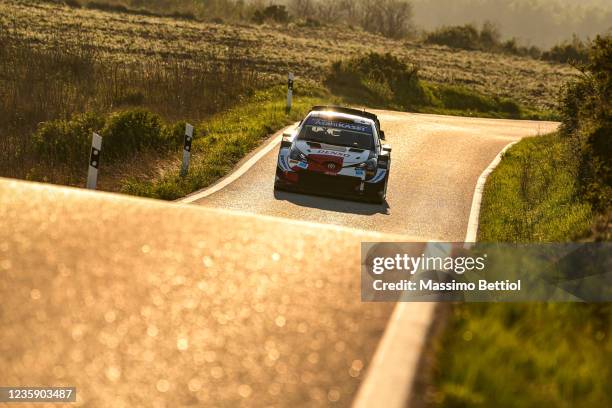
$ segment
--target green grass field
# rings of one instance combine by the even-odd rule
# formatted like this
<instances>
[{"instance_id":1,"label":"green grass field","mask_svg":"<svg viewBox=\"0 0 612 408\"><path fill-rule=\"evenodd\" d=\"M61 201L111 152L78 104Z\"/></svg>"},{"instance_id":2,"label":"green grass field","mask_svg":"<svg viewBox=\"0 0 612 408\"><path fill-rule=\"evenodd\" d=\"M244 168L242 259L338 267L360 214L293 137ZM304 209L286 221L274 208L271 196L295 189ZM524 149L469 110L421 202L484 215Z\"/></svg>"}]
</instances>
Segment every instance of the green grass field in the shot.
<instances>
[{"instance_id":1,"label":"green grass field","mask_svg":"<svg viewBox=\"0 0 612 408\"><path fill-rule=\"evenodd\" d=\"M448 407L600 407L612 405L609 387L612 382L612 331L612 306L608 304L535 304L459 304L452 307L449 323L437 346L434 389L428 396L431 406ZM570 159L567 142L558 133L545 136L525 139L510 149L487 181L482 204L479 241L528 242L561 242L579 238L589 232L594 216L589 205L577 195L576 174L578 164Z\"/></svg>"},{"instance_id":2,"label":"green grass field","mask_svg":"<svg viewBox=\"0 0 612 408\"><path fill-rule=\"evenodd\" d=\"M527 138L511 148L504 156L502 161L488 179L483 197L478 240L488 242L557 242L570 241L589 231L593 216L590 205L579 197L576 176L578 171L577 164L572 158L569 146L560 134L556 133L536 138Z\"/></svg>"}]
</instances>

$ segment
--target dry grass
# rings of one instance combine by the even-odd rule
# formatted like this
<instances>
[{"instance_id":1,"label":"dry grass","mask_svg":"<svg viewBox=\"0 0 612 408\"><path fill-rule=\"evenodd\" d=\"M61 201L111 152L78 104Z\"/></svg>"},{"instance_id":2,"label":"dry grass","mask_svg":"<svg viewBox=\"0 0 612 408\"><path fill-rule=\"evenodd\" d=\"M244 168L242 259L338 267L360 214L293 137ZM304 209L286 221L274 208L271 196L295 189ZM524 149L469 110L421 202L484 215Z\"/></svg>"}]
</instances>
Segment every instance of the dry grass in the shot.
<instances>
[{"instance_id":1,"label":"dry grass","mask_svg":"<svg viewBox=\"0 0 612 408\"><path fill-rule=\"evenodd\" d=\"M251 94L264 83L256 73L235 57L219 65L209 53L194 54L189 61L172 56L162 61L147 59L124 61L107 58L94 39L81 32L67 37L59 26L55 31L47 33L44 46L33 46L30 39L13 26L0 22L0 176L64 182L71 185L71 171L82 164L75 161L74 157L84 157L88 150L86 127L101 131L106 113L137 107L147 109L158 114L167 121L184 120L196 121L234 105L241 98ZM85 128L66 130L68 120L83 112L93 115ZM43 171L35 170L45 164ZM36 142L36 137L46 139ZM41 145L47 154L42 154Z\"/></svg>"},{"instance_id":2,"label":"dry grass","mask_svg":"<svg viewBox=\"0 0 612 408\"><path fill-rule=\"evenodd\" d=\"M473 51L454 50L444 47L388 39L359 30L341 29L335 26L301 27L290 23L287 27L217 24L158 17L104 12L99 10L79 9L28 0L5 0L0 5L0 22L12 26L33 45L42 46L59 30L66 39L74 38L77 33L92 38L103 54L121 62L134 61L164 60L170 57L190 61L194 54L209 53L217 62L240 57L244 59L256 70L274 76L285 75L290 69L299 76L321 81L331 60L350 57L368 52L390 52L399 57L411 59L420 62L422 78L433 82L465 85L482 94L514 99L523 104L538 109L549 109L554 106L560 85L573 75L571 67L539 61L528 58Z\"/></svg>"}]
</instances>

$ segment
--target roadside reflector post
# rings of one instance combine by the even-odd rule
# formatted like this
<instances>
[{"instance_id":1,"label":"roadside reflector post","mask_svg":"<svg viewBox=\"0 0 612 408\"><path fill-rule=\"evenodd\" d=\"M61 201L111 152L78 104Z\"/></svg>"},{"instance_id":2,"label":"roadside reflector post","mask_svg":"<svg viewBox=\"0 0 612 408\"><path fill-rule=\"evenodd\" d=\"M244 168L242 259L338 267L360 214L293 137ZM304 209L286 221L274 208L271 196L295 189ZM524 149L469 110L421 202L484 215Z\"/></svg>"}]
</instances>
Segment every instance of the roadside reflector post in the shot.
<instances>
[{"instance_id":1,"label":"roadside reflector post","mask_svg":"<svg viewBox=\"0 0 612 408\"><path fill-rule=\"evenodd\" d=\"M292 100L293 88L294 77L293 73L289 73L288 76L288 83L287 100L287 104L286 108L287 112L291 111L292 104Z\"/></svg>"},{"instance_id":2,"label":"roadside reflector post","mask_svg":"<svg viewBox=\"0 0 612 408\"><path fill-rule=\"evenodd\" d=\"M98 170L99 168L101 151L102 141L102 137L98 134L94 132L92 138L92 143L89 162L87 183L86 188L95 190L97 185Z\"/></svg>"},{"instance_id":3,"label":"roadside reflector post","mask_svg":"<svg viewBox=\"0 0 612 408\"><path fill-rule=\"evenodd\" d=\"M193 135L193 131L194 129L192 125L187 123L185 127L185 132L183 154L182 165L180 175L183 177L187 175L188 171L192 145Z\"/></svg>"}]
</instances>

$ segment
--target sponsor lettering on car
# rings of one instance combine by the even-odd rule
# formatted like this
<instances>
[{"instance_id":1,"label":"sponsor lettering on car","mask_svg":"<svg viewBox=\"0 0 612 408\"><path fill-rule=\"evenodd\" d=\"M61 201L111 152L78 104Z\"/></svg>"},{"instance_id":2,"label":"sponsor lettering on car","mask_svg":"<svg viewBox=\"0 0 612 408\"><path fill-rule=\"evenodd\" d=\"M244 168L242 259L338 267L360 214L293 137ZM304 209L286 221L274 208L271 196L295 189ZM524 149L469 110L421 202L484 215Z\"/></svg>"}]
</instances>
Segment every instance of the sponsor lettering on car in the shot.
<instances>
[{"instance_id":1,"label":"sponsor lettering on car","mask_svg":"<svg viewBox=\"0 0 612 408\"><path fill-rule=\"evenodd\" d=\"M351 122L345 122L325 119L316 117L311 117L306 123L306 125L313 126L329 127L348 130L355 131L368 134L372 134L372 127L368 125Z\"/></svg>"},{"instance_id":2,"label":"sponsor lettering on car","mask_svg":"<svg viewBox=\"0 0 612 408\"><path fill-rule=\"evenodd\" d=\"M320 149L322 150L317 150L313 152L317 154L322 154L326 155L342 157L349 157L352 155L345 153L336 151L326 150Z\"/></svg>"}]
</instances>

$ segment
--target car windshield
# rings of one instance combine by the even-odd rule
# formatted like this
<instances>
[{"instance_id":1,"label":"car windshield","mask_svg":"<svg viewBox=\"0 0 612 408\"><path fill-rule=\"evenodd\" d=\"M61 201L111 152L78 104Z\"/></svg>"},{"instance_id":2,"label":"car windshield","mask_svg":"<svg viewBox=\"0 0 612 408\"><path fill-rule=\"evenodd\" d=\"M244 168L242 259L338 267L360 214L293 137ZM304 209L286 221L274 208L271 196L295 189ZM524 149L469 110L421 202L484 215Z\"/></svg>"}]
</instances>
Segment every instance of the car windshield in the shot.
<instances>
[{"instance_id":1,"label":"car windshield","mask_svg":"<svg viewBox=\"0 0 612 408\"><path fill-rule=\"evenodd\" d=\"M373 150L373 133L371 125L359 123L339 118L332 118L328 119L324 118L312 117L307 120L301 130L297 138L300 140L309 141L369 150Z\"/></svg>"}]
</instances>

